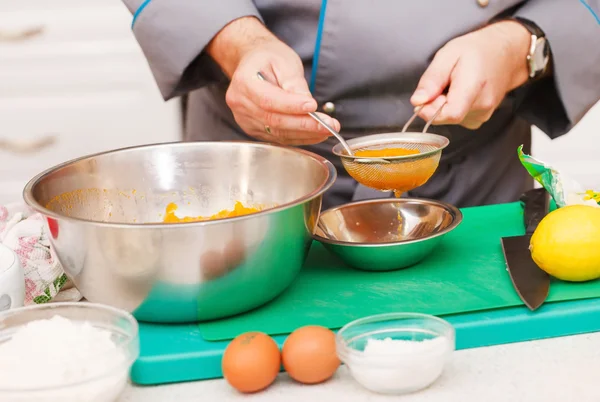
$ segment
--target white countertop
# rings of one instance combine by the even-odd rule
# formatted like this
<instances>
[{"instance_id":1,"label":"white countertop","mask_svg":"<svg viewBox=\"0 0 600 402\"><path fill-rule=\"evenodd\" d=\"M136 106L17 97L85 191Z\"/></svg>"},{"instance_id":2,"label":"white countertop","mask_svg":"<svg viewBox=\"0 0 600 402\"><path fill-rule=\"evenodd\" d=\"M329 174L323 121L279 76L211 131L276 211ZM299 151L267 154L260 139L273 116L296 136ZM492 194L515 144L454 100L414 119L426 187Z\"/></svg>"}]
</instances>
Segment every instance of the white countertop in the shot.
<instances>
[{"instance_id":1,"label":"white countertop","mask_svg":"<svg viewBox=\"0 0 600 402\"><path fill-rule=\"evenodd\" d=\"M364 390L352 380L344 366L340 367L335 377L326 383L313 386L302 386L291 381L286 374L281 374L275 383L267 390L253 395L241 395L228 386L224 380L203 381L155 387L128 387L120 402L166 402L170 401L185 402L189 401L200 402L252 401L283 402L329 401L350 402L404 401L411 402L554 402L600 402L600 333L591 334L459 351L454 353L452 361L441 378L429 388L418 393L402 397L380 396Z\"/></svg>"}]
</instances>

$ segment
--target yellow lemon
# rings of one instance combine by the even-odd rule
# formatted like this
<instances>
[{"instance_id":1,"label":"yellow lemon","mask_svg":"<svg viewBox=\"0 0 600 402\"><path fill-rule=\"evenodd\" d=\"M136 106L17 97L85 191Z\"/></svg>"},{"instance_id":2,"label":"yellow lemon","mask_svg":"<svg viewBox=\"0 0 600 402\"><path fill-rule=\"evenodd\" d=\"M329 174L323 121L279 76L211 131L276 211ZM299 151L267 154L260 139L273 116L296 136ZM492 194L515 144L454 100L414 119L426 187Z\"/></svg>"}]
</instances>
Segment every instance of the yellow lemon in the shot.
<instances>
[{"instance_id":1,"label":"yellow lemon","mask_svg":"<svg viewBox=\"0 0 600 402\"><path fill-rule=\"evenodd\" d=\"M592 280L600 278L600 208L581 205L574 205L558 209L550 213L540 222L531 239L530 248L532 258L540 268L552 276L562 280L576 282Z\"/></svg>"}]
</instances>

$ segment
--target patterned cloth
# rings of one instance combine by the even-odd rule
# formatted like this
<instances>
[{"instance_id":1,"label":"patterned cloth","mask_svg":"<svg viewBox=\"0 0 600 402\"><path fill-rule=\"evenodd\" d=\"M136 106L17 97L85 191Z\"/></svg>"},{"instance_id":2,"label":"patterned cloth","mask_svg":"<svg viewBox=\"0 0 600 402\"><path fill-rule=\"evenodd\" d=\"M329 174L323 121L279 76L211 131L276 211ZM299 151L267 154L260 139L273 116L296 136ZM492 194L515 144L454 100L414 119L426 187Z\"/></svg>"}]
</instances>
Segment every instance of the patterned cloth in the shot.
<instances>
[{"instance_id":1,"label":"patterned cloth","mask_svg":"<svg viewBox=\"0 0 600 402\"><path fill-rule=\"evenodd\" d=\"M50 246L49 238L42 215L21 204L10 204L5 206L0 206L0 242L15 251L24 270L25 280L25 305L48 303L58 297L61 301L77 301L81 299L81 294L69 283L61 265ZM62 294L58 295L63 290Z\"/></svg>"}]
</instances>

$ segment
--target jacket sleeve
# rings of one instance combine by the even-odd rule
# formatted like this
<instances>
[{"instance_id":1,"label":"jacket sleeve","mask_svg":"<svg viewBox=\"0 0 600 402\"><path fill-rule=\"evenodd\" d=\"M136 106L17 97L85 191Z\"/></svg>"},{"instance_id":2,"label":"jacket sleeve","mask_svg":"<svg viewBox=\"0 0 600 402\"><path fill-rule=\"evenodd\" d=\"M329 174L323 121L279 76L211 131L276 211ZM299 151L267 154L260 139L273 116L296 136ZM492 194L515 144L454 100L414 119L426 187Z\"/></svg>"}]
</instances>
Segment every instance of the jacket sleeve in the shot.
<instances>
[{"instance_id":1,"label":"jacket sleeve","mask_svg":"<svg viewBox=\"0 0 600 402\"><path fill-rule=\"evenodd\" d=\"M575 0L529 0L517 11L516 15L533 21L544 31L550 45L553 67L553 76L533 84L527 91L523 102L520 107L519 113L529 121L537 126L551 138L555 138L565 133L578 123L585 114L600 98L600 25L583 2Z\"/></svg>"},{"instance_id":2,"label":"jacket sleeve","mask_svg":"<svg viewBox=\"0 0 600 402\"><path fill-rule=\"evenodd\" d=\"M209 0L122 0L133 15L132 30L146 58L163 97L169 99L208 84L225 78L221 71L204 51L205 47L218 32L231 21L246 16L255 16L260 19L259 14L252 0L227 0L226 2Z\"/></svg>"}]
</instances>

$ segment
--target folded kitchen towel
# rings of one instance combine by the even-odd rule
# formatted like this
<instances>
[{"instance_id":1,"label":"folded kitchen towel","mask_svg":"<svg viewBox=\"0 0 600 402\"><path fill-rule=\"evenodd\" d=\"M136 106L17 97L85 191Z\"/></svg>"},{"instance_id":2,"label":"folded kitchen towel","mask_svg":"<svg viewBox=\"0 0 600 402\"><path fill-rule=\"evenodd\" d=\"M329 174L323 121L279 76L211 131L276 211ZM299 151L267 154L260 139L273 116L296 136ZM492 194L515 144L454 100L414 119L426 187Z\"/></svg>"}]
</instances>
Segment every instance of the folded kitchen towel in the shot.
<instances>
[{"instance_id":1,"label":"folded kitchen towel","mask_svg":"<svg viewBox=\"0 0 600 402\"><path fill-rule=\"evenodd\" d=\"M20 203L5 205L0 205L0 242L15 251L24 270L25 282L25 305L38 304L50 302L56 299L62 301L81 301L81 294L69 283L61 265L51 247L43 216Z\"/></svg>"}]
</instances>

